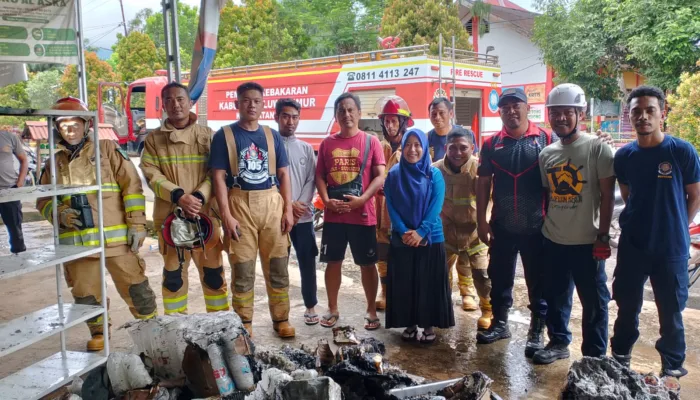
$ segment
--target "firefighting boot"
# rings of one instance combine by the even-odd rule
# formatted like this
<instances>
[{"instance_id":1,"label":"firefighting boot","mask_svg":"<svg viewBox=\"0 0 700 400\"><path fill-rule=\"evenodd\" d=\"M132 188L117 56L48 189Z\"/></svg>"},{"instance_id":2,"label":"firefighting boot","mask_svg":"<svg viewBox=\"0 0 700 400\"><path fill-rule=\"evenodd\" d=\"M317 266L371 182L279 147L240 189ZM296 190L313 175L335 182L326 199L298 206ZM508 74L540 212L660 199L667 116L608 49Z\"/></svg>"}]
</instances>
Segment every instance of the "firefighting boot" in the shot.
<instances>
[{"instance_id":1,"label":"firefighting boot","mask_svg":"<svg viewBox=\"0 0 700 400\"><path fill-rule=\"evenodd\" d=\"M479 308L477 303L475 297L471 295L465 295L467 296L462 296L462 309L465 311L475 311Z\"/></svg>"},{"instance_id":2,"label":"firefighting boot","mask_svg":"<svg viewBox=\"0 0 700 400\"><path fill-rule=\"evenodd\" d=\"M284 321L280 322L273 322L273 328L280 338L293 338L295 335L295 328L290 325L288 321Z\"/></svg>"},{"instance_id":3,"label":"firefighting boot","mask_svg":"<svg viewBox=\"0 0 700 400\"><path fill-rule=\"evenodd\" d=\"M381 291L379 296L376 301L376 309L381 311L386 309L386 284L381 284Z\"/></svg>"},{"instance_id":4,"label":"firefighting boot","mask_svg":"<svg viewBox=\"0 0 700 400\"><path fill-rule=\"evenodd\" d=\"M482 297L480 300L480 306L482 314L477 323L479 330L487 330L491 325L493 317L492 308L491 304L490 304L489 300Z\"/></svg>"},{"instance_id":5,"label":"firefighting boot","mask_svg":"<svg viewBox=\"0 0 700 400\"><path fill-rule=\"evenodd\" d=\"M528 337L525 348L525 356L528 358L532 358L537 351L544 349L544 334L545 321L542 317L532 314L531 321L528 333Z\"/></svg>"},{"instance_id":6,"label":"firefighting boot","mask_svg":"<svg viewBox=\"0 0 700 400\"><path fill-rule=\"evenodd\" d=\"M87 343L87 351L91 352L95 352L102 351L104 348L104 338L103 334L96 334L92 336L92 337Z\"/></svg>"},{"instance_id":7,"label":"firefighting boot","mask_svg":"<svg viewBox=\"0 0 700 400\"><path fill-rule=\"evenodd\" d=\"M247 331L250 338L254 337L253 336L252 322L244 322L243 325L246 330Z\"/></svg>"}]
</instances>

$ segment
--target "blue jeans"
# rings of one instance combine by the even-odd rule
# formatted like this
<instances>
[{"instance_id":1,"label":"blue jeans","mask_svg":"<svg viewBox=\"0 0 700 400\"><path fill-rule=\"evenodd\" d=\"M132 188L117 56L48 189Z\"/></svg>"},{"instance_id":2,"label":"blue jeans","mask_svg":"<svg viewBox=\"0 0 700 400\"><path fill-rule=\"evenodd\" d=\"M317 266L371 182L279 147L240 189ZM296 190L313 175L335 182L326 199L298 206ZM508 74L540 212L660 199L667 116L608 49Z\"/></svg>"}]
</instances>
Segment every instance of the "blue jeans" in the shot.
<instances>
[{"instance_id":1,"label":"blue jeans","mask_svg":"<svg viewBox=\"0 0 700 400\"><path fill-rule=\"evenodd\" d=\"M24 241L22 228L23 216L21 202L19 201L14 201L12 202L0 203L0 214L7 230L9 238L10 248L12 253L18 253L26 251L26 247Z\"/></svg>"},{"instance_id":2,"label":"blue jeans","mask_svg":"<svg viewBox=\"0 0 700 400\"><path fill-rule=\"evenodd\" d=\"M492 229L494 236L489 250L490 258L488 269L488 275L491 279L492 284L491 295L491 302L495 321L507 321L509 310L513 303L512 291L513 291L516 268L516 256L520 253L524 271L529 300L529 309L536 317L545 318L547 311L547 305L543 297L543 261L542 257L543 235L539 233L529 235L515 234L510 233L492 223Z\"/></svg>"},{"instance_id":3,"label":"blue jeans","mask_svg":"<svg viewBox=\"0 0 700 400\"><path fill-rule=\"evenodd\" d=\"M606 355L608 332L608 304L610 300L610 294L606 285L605 261L596 261L593 257L593 245L560 245L545 238L544 249L546 286L544 292L544 296L548 306L547 317L547 324L550 341L560 344L569 345L572 340L572 334L568 327L572 308L574 286L575 286L583 309L582 322L582 336L583 340L581 349L583 356L598 357Z\"/></svg>"},{"instance_id":4,"label":"blue jeans","mask_svg":"<svg viewBox=\"0 0 700 400\"><path fill-rule=\"evenodd\" d=\"M677 260L669 260L650 257L630 243L623 234L620 240L617 265L614 273L613 290L613 298L619 307L618 316L614 325L614 333L611 339L611 348L614 353L622 355L631 354L632 349L639 336L639 314L643 305L644 284L650 279L659 318L661 337L657 341L655 346L661 357L663 369L677 369L683 366L686 349L682 314L688 298L688 268L687 259Z\"/></svg>"},{"instance_id":5,"label":"blue jeans","mask_svg":"<svg viewBox=\"0 0 700 400\"><path fill-rule=\"evenodd\" d=\"M300 223L295 226L290 233L290 237L296 253L301 276L301 287L302 295L306 308L317 306L316 259L318 253L318 249L312 221L306 223Z\"/></svg>"}]
</instances>

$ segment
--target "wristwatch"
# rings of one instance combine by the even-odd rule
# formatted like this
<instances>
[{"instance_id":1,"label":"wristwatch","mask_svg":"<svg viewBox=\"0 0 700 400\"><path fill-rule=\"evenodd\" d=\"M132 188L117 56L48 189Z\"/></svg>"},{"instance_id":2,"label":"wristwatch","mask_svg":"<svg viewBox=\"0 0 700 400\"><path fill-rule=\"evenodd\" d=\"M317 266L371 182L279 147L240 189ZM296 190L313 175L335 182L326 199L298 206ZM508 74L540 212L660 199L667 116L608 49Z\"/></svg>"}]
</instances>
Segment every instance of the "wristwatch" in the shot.
<instances>
[{"instance_id":1,"label":"wristwatch","mask_svg":"<svg viewBox=\"0 0 700 400\"><path fill-rule=\"evenodd\" d=\"M610 237L608 234L598 234L596 239L605 244L608 244L611 238Z\"/></svg>"}]
</instances>

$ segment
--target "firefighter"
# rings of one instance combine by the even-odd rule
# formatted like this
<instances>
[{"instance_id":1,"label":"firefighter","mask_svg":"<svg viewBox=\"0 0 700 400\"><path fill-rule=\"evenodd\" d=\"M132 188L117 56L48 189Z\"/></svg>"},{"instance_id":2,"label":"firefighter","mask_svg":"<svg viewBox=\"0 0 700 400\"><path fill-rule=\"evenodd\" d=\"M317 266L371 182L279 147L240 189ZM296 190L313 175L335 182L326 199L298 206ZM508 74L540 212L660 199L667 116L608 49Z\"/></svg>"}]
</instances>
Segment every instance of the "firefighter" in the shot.
<instances>
[{"instance_id":1,"label":"firefighter","mask_svg":"<svg viewBox=\"0 0 700 400\"><path fill-rule=\"evenodd\" d=\"M400 145L404 134L408 128L414 125L408 105L401 97L392 95L380 99L375 106L385 139L381 141L384 158L387 162L385 171L387 175L390 169L400 161L401 155ZM376 207L378 219L377 230L377 251L379 260L377 266L381 287L380 295L376 302L377 310L384 310L386 306L386 289L387 261L389 249L389 237L391 230L391 224L382 188L376 195Z\"/></svg>"},{"instance_id":2,"label":"firefighter","mask_svg":"<svg viewBox=\"0 0 700 400\"><path fill-rule=\"evenodd\" d=\"M473 154L474 144L472 131L462 130L453 130L446 136L446 150L444 158L432 164L440 170L445 180L446 195L441 215L445 237L445 245L448 261L450 289L452 286L452 266L456 264L462 307L466 311L474 311L478 309L476 299L478 294L482 315L478 321L478 327L483 330L490 328L492 313L490 298L491 283L487 273L488 261L488 247L478 238L476 215L476 189L478 160Z\"/></svg>"},{"instance_id":3,"label":"firefighter","mask_svg":"<svg viewBox=\"0 0 700 400\"><path fill-rule=\"evenodd\" d=\"M148 319L157 316L155 295L145 274L146 264L137 254L146 236L145 200L139 175L126 153L112 140L99 140L102 187L105 264L118 292L127 304L133 316L138 319ZM95 144L90 135L90 119L81 117L57 117L55 123L57 129L56 172L56 183L66 185L96 185L95 158ZM92 221L96 227L98 222L96 190L87 193L62 196L58 205L59 241L60 245L93 246L99 245L98 228L89 226ZM100 305L102 297L99 254L64 264L66 281L77 304ZM101 351L104 347L102 315L86 321L92 337L87 344L88 351ZM88 111L86 105L78 99L67 97L58 100L52 108L56 110ZM48 221L53 222L53 199L48 197L37 199L37 208ZM52 166L49 160L41 173L40 184L50 184ZM88 204L79 210L72 208L72 197L75 204L86 197ZM85 211L92 209L91 221Z\"/></svg>"},{"instance_id":4,"label":"firefighter","mask_svg":"<svg viewBox=\"0 0 700 400\"><path fill-rule=\"evenodd\" d=\"M168 117L159 128L151 132L146 138L140 166L148 183L156 196L153 218L155 227L160 228L167 217L179 206L184 212L186 217L192 217L200 212L209 215L214 225L214 239L216 243L209 248L190 252L165 245L162 232L159 228L159 250L164 260L162 291L165 314L188 313L188 269L191 259L197 265L207 312L215 312L229 309L222 254L223 246L220 233L220 223L215 217L209 200L213 200L212 186L207 165L213 132L210 128L197 124L197 116L190 111L192 104L187 88L180 83L172 82L162 88L161 97Z\"/></svg>"}]
</instances>

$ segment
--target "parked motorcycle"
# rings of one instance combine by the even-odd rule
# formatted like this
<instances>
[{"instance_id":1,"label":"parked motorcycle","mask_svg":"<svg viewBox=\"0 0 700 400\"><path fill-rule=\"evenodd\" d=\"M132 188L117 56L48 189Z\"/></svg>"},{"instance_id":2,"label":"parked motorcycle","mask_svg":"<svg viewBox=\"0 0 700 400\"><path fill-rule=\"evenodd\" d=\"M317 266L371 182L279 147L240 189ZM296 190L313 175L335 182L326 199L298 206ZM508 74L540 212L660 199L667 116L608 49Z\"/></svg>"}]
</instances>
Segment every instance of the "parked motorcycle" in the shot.
<instances>
[{"instance_id":1,"label":"parked motorcycle","mask_svg":"<svg viewBox=\"0 0 700 400\"><path fill-rule=\"evenodd\" d=\"M324 209L325 207L323 202L321 199L319 194L316 194L313 201L314 208L313 219L313 223L314 231L319 231L323 229L324 221Z\"/></svg>"}]
</instances>

